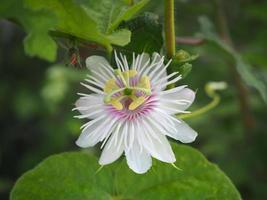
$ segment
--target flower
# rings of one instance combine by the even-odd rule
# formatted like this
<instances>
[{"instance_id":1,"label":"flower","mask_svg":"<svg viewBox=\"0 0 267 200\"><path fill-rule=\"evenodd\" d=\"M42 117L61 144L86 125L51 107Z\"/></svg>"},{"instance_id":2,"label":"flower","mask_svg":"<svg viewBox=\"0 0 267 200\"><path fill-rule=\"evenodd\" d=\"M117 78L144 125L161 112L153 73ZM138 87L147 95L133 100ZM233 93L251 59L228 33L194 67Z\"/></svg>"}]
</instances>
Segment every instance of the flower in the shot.
<instances>
[{"instance_id":1,"label":"flower","mask_svg":"<svg viewBox=\"0 0 267 200\"><path fill-rule=\"evenodd\" d=\"M120 53L120 59L115 52L115 57L117 69L112 68L105 58L98 56L91 56L86 59L86 66L91 72L86 82L81 84L94 93L90 94L77 93L81 96L76 103L76 108L81 114L76 118L87 118L91 120L82 126L82 132L76 143L79 146L84 148L91 147L102 141L101 148L104 148L99 161L100 165L106 165L116 161L124 152L129 167L136 173L144 173L148 171L152 164L152 157L164 162L173 163L176 161L175 156L169 143L166 137L167 136L185 143L189 143L195 140L197 133L181 120L176 118L174 114L181 113L187 113L186 109L191 105L195 97L195 93L185 85L165 90L166 86L174 83L182 78L176 71L168 75L166 70L171 61L164 65L164 58L157 53L153 54L151 60L148 54L144 53L136 56L133 54L132 66L129 66L125 56Z\"/></svg>"}]
</instances>

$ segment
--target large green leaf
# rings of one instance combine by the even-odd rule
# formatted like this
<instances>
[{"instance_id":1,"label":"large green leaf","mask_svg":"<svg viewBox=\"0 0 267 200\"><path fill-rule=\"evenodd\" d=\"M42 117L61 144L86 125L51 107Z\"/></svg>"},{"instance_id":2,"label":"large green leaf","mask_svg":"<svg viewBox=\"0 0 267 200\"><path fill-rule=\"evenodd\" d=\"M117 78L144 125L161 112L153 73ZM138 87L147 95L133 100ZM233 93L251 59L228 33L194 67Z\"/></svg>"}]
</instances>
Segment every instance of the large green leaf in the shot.
<instances>
[{"instance_id":1,"label":"large green leaf","mask_svg":"<svg viewBox=\"0 0 267 200\"><path fill-rule=\"evenodd\" d=\"M180 199L185 200L208 199L236 200L241 199L240 195L231 182L219 168L205 159L203 155L196 150L190 147L182 145L175 145L174 150L177 157L177 164L182 170L177 169L168 164L156 161L150 171L143 175L138 175L132 172L127 166L124 160L118 161L113 164L106 166L98 172L99 167L96 157L88 153L78 152L65 153L49 157L32 170L24 174L17 182L11 193L11 200L78 200L107 199L148 199L167 200Z\"/></svg>"},{"instance_id":2,"label":"large green leaf","mask_svg":"<svg viewBox=\"0 0 267 200\"><path fill-rule=\"evenodd\" d=\"M91 0L20 0L2 0L0 6L0 17L9 18L13 19L23 25L28 34L27 38L25 40L25 49L28 54L32 56L36 55L47 60L51 61L55 60L57 47L55 42L49 34L49 31L53 31L57 33L57 35L68 35L82 40L94 42L103 46L110 52L112 48L112 44L122 46L130 42L131 32L126 29L117 29L118 25L124 20L127 20L134 16L143 6L147 4L149 0L142 0L131 6L120 0L101 0L99 1Z\"/></svg>"},{"instance_id":3,"label":"large green leaf","mask_svg":"<svg viewBox=\"0 0 267 200\"><path fill-rule=\"evenodd\" d=\"M100 25L107 22L96 17L97 15L90 17L87 12L83 9L81 5L77 3L72 0L45 0L47 1L39 0L26 0L27 6L33 9L37 10L44 9L51 12L55 14L58 20L58 23L54 30L71 35L77 37L81 39L92 41L102 45L109 49L111 48L111 42L108 38L104 31L102 30ZM128 30L128 38L122 43L128 43L130 40L130 33ZM105 6L105 4L98 4L98 8ZM99 9L99 14L101 11Z\"/></svg>"},{"instance_id":4,"label":"large green leaf","mask_svg":"<svg viewBox=\"0 0 267 200\"><path fill-rule=\"evenodd\" d=\"M200 17L199 19L201 27L201 33L198 34L198 36L215 45L219 48L221 49L229 55L234 60L236 69L246 84L256 89L260 94L266 103L267 103L267 87L265 83L263 81L256 77L257 76L253 73L253 69L252 66L245 62L240 54L233 48L229 45L224 42L216 33L214 30L213 24L210 22L208 18L204 17Z\"/></svg>"}]
</instances>

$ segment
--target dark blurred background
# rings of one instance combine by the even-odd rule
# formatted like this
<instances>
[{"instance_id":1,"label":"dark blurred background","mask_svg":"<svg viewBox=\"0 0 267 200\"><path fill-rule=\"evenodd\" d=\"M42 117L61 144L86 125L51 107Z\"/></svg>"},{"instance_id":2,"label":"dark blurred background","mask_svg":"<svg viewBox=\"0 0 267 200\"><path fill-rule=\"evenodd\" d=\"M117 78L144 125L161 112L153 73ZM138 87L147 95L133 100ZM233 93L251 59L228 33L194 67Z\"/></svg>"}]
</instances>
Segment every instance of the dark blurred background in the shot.
<instances>
[{"instance_id":1,"label":"dark blurred background","mask_svg":"<svg viewBox=\"0 0 267 200\"><path fill-rule=\"evenodd\" d=\"M48 63L38 59L25 56L23 48L23 39L26 35L19 26L6 21L0 20L0 200L8 199L8 195L15 181L26 171L30 169L47 156L60 152L79 149L73 144L79 133L80 121L72 118L74 114L71 110L77 97L77 93L80 89L80 82L85 75L87 69L76 67L66 66L69 56L67 50L60 49L57 64ZM217 164L234 182L244 199L255 199L260 200L267 199L267 106L255 90L247 87L236 72L232 60L218 48L205 42L189 44L180 41L176 49L184 49L191 53L196 53L201 56L194 62L192 71L183 82L187 84L194 89L198 89L197 98L191 110L194 110L210 102L203 88L208 81L226 81L229 85L227 89L220 92L222 101L216 108L203 115L187 120L192 127L199 132L199 136L193 146L197 148L211 161ZM179 38L188 37L193 38L200 29L198 20L200 16L207 16L215 25L216 30L225 42L232 42L236 49L253 68L253 72L267 83L267 0L226 0L221 4L216 4L216 0L176 0L176 34ZM161 21L163 12L163 3L159 0L153 0L145 10L159 14ZM87 55L93 54L88 50Z\"/></svg>"}]
</instances>

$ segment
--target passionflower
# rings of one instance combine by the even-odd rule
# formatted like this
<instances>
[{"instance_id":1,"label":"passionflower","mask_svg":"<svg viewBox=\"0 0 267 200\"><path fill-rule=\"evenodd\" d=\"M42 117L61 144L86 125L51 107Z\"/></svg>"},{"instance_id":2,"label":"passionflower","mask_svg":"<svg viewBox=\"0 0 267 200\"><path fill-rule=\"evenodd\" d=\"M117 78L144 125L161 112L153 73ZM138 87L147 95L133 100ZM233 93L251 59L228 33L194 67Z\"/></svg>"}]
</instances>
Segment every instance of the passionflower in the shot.
<instances>
[{"instance_id":1,"label":"passionflower","mask_svg":"<svg viewBox=\"0 0 267 200\"><path fill-rule=\"evenodd\" d=\"M131 66L127 61L126 57L121 54L118 57L115 52L116 69L113 69L104 57L98 56L91 56L86 59L86 65L91 73L82 85L92 92L88 94L78 93L81 96L76 103L76 108L81 114L76 118L86 118L90 120L81 127L82 132L75 144L83 148L91 147L100 142L103 149L99 162L100 165L106 165L115 161L124 153L129 167L136 173L144 173L148 171L152 164L152 157L164 162L170 163L174 163L176 159L171 147L166 136L185 143L189 143L195 140L197 133L193 130L183 121L174 115L178 113L187 113L186 109L191 105L195 97L195 93L185 85L165 90L167 85L175 83L182 78L176 71L168 75L166 70L171 61L164 65L164 58L157 53L153 54L151 60L148 54L144 53L136 56L133 54Z\"/></svg>"}]
</instances>

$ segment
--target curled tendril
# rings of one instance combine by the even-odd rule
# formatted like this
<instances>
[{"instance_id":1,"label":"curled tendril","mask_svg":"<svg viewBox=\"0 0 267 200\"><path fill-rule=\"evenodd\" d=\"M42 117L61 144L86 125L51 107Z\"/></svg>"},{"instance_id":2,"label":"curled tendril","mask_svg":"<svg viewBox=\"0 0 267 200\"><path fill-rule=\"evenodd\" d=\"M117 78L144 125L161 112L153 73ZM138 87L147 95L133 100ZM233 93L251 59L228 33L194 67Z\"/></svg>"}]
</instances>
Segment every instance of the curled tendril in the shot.
<instances>
[{"instance_id":1,"label":"curled tendril","mask_svg":"<svg viewBox=\"0 0 267 200\"><path fill-rule=\"evenodd\" d=\"M187 114L175 115L179 118L182 119L195 117L199 115L201 115L216 107L219 104L220 100L220 95L215 91L222 90L223 90L227 88L227 83L225 82L208 82L205 86L205 90L206 94L213 100L211 102L204 106L199 109Z\"/></svg>"}]
</instances>

